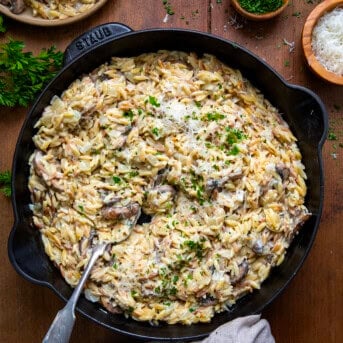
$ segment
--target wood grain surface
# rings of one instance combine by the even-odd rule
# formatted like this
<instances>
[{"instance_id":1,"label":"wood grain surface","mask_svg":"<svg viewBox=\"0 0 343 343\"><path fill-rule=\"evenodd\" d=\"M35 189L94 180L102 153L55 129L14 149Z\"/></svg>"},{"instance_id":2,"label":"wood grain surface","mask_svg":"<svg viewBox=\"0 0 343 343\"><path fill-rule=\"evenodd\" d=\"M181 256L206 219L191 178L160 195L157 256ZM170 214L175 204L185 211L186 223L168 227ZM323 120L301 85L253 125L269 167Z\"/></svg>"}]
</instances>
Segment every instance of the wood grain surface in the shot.
<instances>
[{"instance_id":1,"label":"wood grain surface","mask_svg":"<svg viewBox=\"0 0 343 343\"><path fill-rule=\"evenodd\" d=\"M312 0L293 0L280 16L267 22L248 22L241 18L232 8L229 0L169 0L171 6L175 13L164 22L166 12L160 0L109 0L105 6L92 16L78 23L63 27L51 28L34 27L7 19L8 32L0 36L0 41L4 42L10 37L25 41L27 50L35 52L52 44L63 50L70 41L89 28L102 23L113 21L121 22L130 26L135 30L156 27L181 27L208 32L235 41L261 57L288 81L309 88L319 95L328 109L331 131L337 136L337 140L327 140L323 150L325 169L325 197L324 210L318 234L313 247L303 266L288 288L261 315L269 320L277 343L296 343L343 342L343 225L343 87L328 84L314 76L305 65L301 48L301 33L306 18L310 12L320 1ZM1 229L0 250L1 269L0 278L0 342L9 343L33 343L40 342L56 313L64 305L50 290L27 282L14 271L7 257L7 239L13 223L12 207L9 200L0 194L0 225ZM28 109L24 108L0 108L0 155L0 170L10 169L15 145L19 131ZM95 343L119 342L134 342L134 340L113 333L77 315L77 320L71 342ZM287 43L294 42L295 48L291 49Z\"/></svg>"}]
</instances>

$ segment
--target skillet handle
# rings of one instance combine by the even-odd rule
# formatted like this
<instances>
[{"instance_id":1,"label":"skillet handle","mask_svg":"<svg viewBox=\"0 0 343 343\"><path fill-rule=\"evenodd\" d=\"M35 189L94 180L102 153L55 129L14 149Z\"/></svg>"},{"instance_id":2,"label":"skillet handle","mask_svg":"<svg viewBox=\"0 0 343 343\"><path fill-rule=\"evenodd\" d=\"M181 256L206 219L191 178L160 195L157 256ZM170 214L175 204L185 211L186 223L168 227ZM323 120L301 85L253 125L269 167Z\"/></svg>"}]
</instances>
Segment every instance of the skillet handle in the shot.
<instances>
[{"instance_id":1,"label":"skillet handle","mask_svg":"<svg viewBox=\"0 0 343 343\"><path fill-rule=\"evenodd\" d=\"M73 40L67 47L64 54L64 66L70 63L74 60L80 55L92 48L96 46L112 39L119 36L134 31L129 27L120 23L112 22L114 23L110 23L102 24L93 28L84 33L80 36Z\"/></svg>"}]
</instances>

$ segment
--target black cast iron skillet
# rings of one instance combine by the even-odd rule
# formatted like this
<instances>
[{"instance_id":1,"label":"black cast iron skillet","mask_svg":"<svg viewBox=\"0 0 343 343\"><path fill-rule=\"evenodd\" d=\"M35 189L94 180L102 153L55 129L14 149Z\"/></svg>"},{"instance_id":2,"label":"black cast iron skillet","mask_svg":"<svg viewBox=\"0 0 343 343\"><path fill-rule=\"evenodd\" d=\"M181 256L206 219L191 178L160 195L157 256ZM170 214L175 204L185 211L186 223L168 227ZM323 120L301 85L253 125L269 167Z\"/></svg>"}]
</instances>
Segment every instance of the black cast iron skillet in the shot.
<instances>
[{"instance_id":1,"label":"black cast iron skillet","mask_svg":"<svg viewBox=\"0 0 343 343\"><path fill-rule=\"evenodd\" d=\"M161 49L172 49L214 54L222 61L239 70L279 109L297 138L302 154L308 177L308 192L305 203L313 215L306 223L294 240L282 265L274 269L269 277L263 284L261 289L240 299L230 312L218 314L207 324L195 324L190 326L161 324L156 327L144 322L139 322L109 313L98 304L89 302L84 298L80 299L77 310L90 319L114 331L128 335L133 338L165 341L187 340L203 338L220 325L236 317L260 312L267 305L281 292L295 275L304 261L313 243L321 216L323 199L323 174L321 156L321 151L327 132L327 113L320 99L311 91L302 87L289 84L261 59L234 43L206 33L177 29L152 29L134 32L127 26L115 22L96 27L72 42L65 52L65 66L40 95L28 114L18 138L13 163L12 201L15 218L15 223L8 242L9 258L17 272L30 281L50 288L65 301L70 296L72 289L63 279L59 271L53 265L44 252L39 232L32 224L32 214L29 208L30 196L27 185L29 173L28 159L34 149L32 138L35 133L34 125L54 94L59 95L80 75L91 71L114 56L132 56Z\"/></svg>"}]
</instances>

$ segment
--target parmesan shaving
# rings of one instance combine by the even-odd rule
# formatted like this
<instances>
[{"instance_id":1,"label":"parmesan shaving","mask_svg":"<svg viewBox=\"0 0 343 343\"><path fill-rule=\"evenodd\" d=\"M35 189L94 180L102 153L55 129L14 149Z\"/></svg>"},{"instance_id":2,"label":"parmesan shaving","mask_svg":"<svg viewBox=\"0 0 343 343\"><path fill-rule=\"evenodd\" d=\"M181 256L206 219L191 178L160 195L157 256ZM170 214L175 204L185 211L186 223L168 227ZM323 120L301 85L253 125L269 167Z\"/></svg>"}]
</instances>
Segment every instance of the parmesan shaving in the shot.
<instances>
[{"instance_id":1,"label":"parmesan shaving","mask_svg":"<svg viewBox=\"0 0 343 343\"><path fill-rule=\"evenodd\" d=\"M336 8L336 9L324 15L318 22L313 31L312 42L312 48L317 59L326 69L338 75L343 76L343 8Z\"/></svg>"}]
</instances>

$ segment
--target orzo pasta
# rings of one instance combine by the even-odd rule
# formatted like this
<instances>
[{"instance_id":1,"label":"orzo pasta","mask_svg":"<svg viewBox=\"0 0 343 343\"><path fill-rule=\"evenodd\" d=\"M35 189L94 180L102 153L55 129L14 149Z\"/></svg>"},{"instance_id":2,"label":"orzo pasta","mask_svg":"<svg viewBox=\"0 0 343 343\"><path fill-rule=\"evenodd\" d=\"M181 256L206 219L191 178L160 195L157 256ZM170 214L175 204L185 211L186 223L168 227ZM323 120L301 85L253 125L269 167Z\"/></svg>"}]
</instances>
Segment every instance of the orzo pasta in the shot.
<instances>
[{"instance_id":1,"label":"orzo pasta","mask_svg":"<svg viewBox=\"0 0 343 343\"><path fill-rule=\"evenodd\" d=\"M46 19L64 19L69 17L73 17L89 10L99 1L97 0L24 0L25 4L32 9L34 15Z\"/></svg>"},{"instance_id":2,"label":"orzo pasta","mask_svg":"<svg viewBox=\"0 0 343 343\"><path fill-rule=\"evenodd\" d=\"M119 240L133 230L131 236L121 244L112 244L95 266L86 287L85 294L88 299L101 302L111 313L123 312L137 320L187 324L209 321L214 314L230 307L243 295L260 287L272 268L282 262L292 239L309 214L304 204L306 177L296 139L276 109L236 70L231 69L211 55L198 56L193 53L160 51L129 58L114 58L91 73L77 80L60 96L55 96L36 124L37 132L33 139L37 149L30 158L31 172L29 181L35 225L39 228L46 252L70 285L75 286L89 258L92 245L99 241ZM145 215L145 221L134 224L141 213Z\"/></svg>"}]
</instances>

